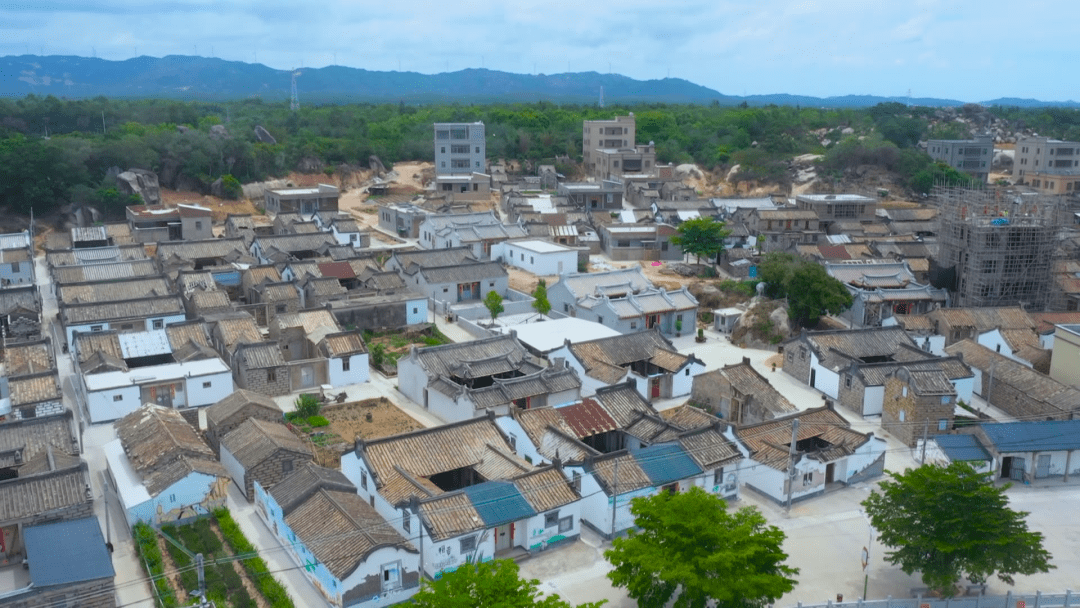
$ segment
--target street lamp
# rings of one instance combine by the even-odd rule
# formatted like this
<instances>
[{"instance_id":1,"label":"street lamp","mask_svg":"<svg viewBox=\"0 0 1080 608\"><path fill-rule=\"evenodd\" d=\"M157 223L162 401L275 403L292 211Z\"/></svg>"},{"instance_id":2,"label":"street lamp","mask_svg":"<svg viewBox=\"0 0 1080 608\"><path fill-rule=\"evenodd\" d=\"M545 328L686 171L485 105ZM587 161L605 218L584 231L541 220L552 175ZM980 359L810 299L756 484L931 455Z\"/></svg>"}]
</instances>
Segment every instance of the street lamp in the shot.
<instances>
[{"instance_id":1,"label":"street lamp","mask_svg":"<svg viewBox=\"0 0 1080 608\"><path fill-rule=\"evenodd\" d=\"M868 568L870 561L870 550L874 537L872 523L865 511L861 511L862 515L866 518L868 525L868 544L862 548L861 555L861 562L864 573L864 582L863 601L868 600Z\"/></svg>"}]
</instances>

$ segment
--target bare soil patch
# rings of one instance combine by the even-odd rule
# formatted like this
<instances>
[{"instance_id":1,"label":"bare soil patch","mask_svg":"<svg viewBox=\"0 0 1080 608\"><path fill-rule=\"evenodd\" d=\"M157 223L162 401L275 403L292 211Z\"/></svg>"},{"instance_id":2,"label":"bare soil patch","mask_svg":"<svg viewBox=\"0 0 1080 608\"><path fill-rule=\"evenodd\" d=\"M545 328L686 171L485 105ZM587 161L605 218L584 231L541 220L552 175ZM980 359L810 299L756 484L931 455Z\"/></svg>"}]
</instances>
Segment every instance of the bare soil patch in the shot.
<instances>
[{"instance_id":1,"label":"bare soil patch","mask_svg":"<svg viewBox=\"0 0 1080 608\"><path fill-rule=\"evenodd\" d=\"M385 397L324 407L320 414L330 421L330 430L336 435L351 443L358 437L362 439L374 439L403 433L424 428L421 424L400 409Z\"/></svg>"}]
</instances>

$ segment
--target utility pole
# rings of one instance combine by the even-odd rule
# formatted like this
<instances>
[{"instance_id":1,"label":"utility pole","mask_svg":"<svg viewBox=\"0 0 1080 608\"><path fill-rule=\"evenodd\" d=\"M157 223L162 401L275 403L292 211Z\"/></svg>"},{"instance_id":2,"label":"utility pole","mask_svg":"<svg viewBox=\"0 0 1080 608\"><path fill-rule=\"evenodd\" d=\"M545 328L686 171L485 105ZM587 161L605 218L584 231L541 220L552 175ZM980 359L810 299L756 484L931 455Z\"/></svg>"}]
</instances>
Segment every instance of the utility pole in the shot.
<instances>
[{"instance_id":1,"label":"utility pole","mask_svg":"<svg viewBox=\"0 0 1080 608\"><path fill-rule=\"evenodd\" d=\"M202 553L198 553L195 557L197 568L199 589L196 594L199 599L199 608L205 608L209 605L206 599L206 589L205 580L204 559Z\"/></svg>"},{"instance_id":2,"label":"utility pole","mask_svg":"<svg viewBox=\"0 0 1080 608\"><path fill-rule=\"evenodd\" d=\"M612 490L612 516L611 535L613 541L615 536L616 522L617 498L618 497L617 486L618 462L618 457L614 461L613 479Z\"/></svg>"},{"instance_id":3,"label":"utility pole","mask_svg":"<svg viewBox=\"0 0 1080 608\"><path fill-rule=\"evenodd\" d=\"M791 442L789 448L788 483L785 510L789 514L792 501L792 496L796 473L795 464L796 450L799 422L798 418L792 419L792 433Z\"/></svg>"},{"instance_id":4,"label":"utility pole","mask_svg":"<svg viewBox=\"0 0 1080 608\"><path fill-rule=\"evenodd\" d=\"M920 464L925 464L926 452L926 446L928 435L928 419L924 419L924 428L922 444L922 449L920 461Z\"/></svg>"}]
</instances>

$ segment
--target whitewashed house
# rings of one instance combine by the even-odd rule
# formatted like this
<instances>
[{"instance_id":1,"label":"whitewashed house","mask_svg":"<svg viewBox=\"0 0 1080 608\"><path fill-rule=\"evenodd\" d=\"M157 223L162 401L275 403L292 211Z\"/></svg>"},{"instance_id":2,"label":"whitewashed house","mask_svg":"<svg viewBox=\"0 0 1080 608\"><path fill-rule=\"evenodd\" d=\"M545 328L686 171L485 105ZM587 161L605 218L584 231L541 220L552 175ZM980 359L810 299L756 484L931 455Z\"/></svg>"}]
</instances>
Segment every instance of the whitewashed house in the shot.
<instances>
[{"instance_id":1,"label":"whitewashed house","mask_svg":"<svg viewBox=\"0 0 1080 608\"><path fill-rule=\"evenodd\" d=\"M491 258L532 273L538 276L560 275L569 272L576 272L578 256L576 250L549 241L537 240L524 240L520 241L506 241L492 246L491 253Z\"/></svg>"},{"instance_id":2,"label":"whitewashed house","mask_svg":"<svg viewBox=\"0 0 1080 608\"><path fill-rule=\"evenodd\" d=\"M257 511L291 559L330 605L336 608L386 606L406 601L419 590L419 553L416 547L400 534L367 502L357 494L357 488L338 471L306 463L267 492L256 480L254 487Z\"/></svg>"}]
</instances>

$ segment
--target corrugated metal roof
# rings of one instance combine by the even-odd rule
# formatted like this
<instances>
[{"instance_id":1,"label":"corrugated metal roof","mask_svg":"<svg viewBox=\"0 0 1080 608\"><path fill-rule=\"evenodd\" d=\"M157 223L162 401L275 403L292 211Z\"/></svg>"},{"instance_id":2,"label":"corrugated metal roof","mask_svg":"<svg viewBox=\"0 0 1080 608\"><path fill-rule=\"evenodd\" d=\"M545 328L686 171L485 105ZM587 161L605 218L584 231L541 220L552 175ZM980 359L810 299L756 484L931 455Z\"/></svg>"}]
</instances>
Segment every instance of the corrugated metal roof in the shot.
<instances>
[{"instance_id":1,"label":"corrugated metal roof","mask_svg":"<svg viewBox=\"0 0 1080 608\"><path fill-rule=\"evenodd\" d=\"M618 424L599 403L592 399L587 398L578 403L562 407L555 410L566 424L571 432L579 438L589 437L620 428Z\"/></svg>"},{"instance_id":2,"label":"corrugated metal roof","mask_svg":"<svg viewBox=\"0 0 1080 608\"><path fill-rule=\"evenodd\" d=\"M1042 421L1028 421L1004 423L983 424L979 426L999 453L1068 451L1080 449L1080 419L1076 420Z\"/></svg>"},{"instance_id":3,"label":"corrugated metal roof","mask_svg":"<svg viewBox=\"0 0 1080 608\"><path fill-rule=\"evenodd\" d=\"M52 272L54 280L58 285L66 284L104 281L125 280L138 277L158 276L160 273L154 260L136 260L128 262L121 262L60 267L54 268Z\"/></svg>"},{"instance_id":4,"label":"corrugated metal roof","mask_svg":"<svg viewBox=\"0 0 1080 608\"><path fill-rule=\"evenodd\" d=\"M110 579L115 575L109 550L105 542L98 519L92 516L84 518L26 527L22 531L26 550L30 581L34 587L40 588L78 583L102 579Z\"/></svg>"},{"instance_id":5,"label":"corrugated metal roof","mask_svg":"<svg viewBox=\"0 0 1080 608\"><path fill-rule=\"evenodd\" d=\"M630 451L631 455L636 459L639 465L649 478L652 484L657 486L666 484L698 475L704 472L693 460L679 444L658 444Z\"/></svg>"},{"instance_id":6,"label":"corrugated metal roof","mask_svg":"<svg viewBox=\"0 0 1080 608\"><path fill-rule=\"evenodd\" d=\"M172 348L165 330L150 330L152 331L135 332L118 334L117 337L123 358L127 359L168 354L172 352Z\"/></svg>"},{"instance_id":7,"label":"corrugated metal roof","mask_svg":"<svg viewBox=\"0 0 1080 608\"><path fill-rule=\"evenodd\" d=\"M277 345L273 343L259 343L257 344L243 344L238 347L239 355L245 367L249 369L257 369L283 367L286 363Z\"/></svg>"},{"instance_id":8,"label":"corrugated metal roof","mask_svg":"<svg viewBox=\"0 0 1080 608\"><path fill-rule=\"evenodd\" d=\"M536 510L532 507L514 484L506 481L489 481L466 487L462 491L467 495L486 526L492 527L521 520L536 515Z\"/></svg>"},{"instance_id":9,"label":"corrugated metal roof","mask_svg":"<svg viewBox=\"0 0 1080 608\"><path fill-rule=\"evenodd\" d=\"M970 461L990 461L991 457L974 435L966 434L959 434L955 435L939 435L932 438L952 462ZM1079 427L1076 432L1080 432Z\"/></svg>"},{"instance_id":10,"label":"corrugated metal roof","mask_svg":"<svg viewBox=\"0 0 1080 608\"><path fill-rule=\"evenodd\" d=\"M46 262L51 267L56 267L76 265L87 265L149 259L144 247L144 245L115 245L102 247L49 251L46 254Z\"/></svg>"}]
</instances>

